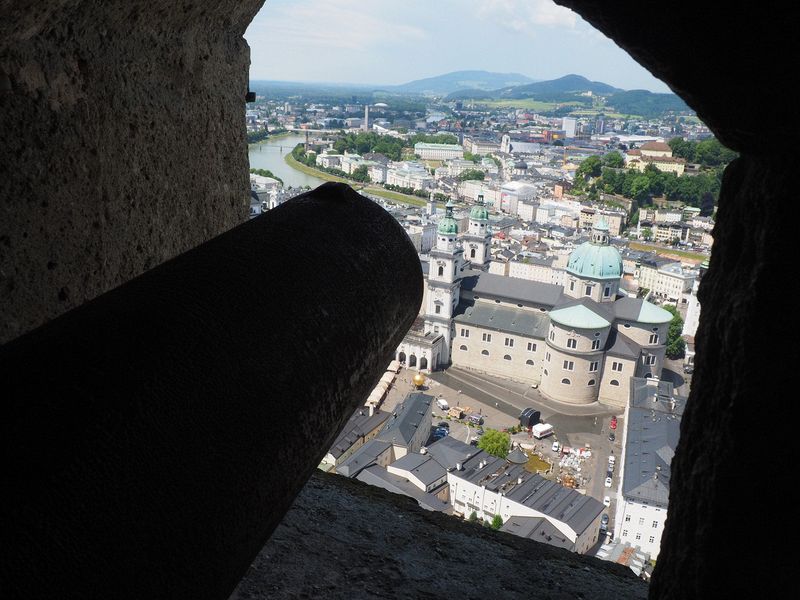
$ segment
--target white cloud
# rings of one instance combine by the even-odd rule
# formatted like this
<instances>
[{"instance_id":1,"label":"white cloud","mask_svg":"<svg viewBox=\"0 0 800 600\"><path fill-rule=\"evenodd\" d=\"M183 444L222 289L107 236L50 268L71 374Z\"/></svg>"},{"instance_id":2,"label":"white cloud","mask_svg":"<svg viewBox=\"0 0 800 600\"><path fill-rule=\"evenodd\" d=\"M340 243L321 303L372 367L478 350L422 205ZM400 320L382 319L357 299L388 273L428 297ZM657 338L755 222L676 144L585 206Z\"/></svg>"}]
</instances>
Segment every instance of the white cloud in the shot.
<instances>
[{"instance_id":1,"label":"white cloud","mask_svg":"<svg viewBox=\"0 0 800 600\"><path fill-rule=\"evenodd\" d=\"M517 32L528 32L534 34L537 27L559 28L574 29L578 21L577 15L567 8L557 5L551 0L477 0L477 13L481 18L490 19Z\"/></svg>"}]
</instances>

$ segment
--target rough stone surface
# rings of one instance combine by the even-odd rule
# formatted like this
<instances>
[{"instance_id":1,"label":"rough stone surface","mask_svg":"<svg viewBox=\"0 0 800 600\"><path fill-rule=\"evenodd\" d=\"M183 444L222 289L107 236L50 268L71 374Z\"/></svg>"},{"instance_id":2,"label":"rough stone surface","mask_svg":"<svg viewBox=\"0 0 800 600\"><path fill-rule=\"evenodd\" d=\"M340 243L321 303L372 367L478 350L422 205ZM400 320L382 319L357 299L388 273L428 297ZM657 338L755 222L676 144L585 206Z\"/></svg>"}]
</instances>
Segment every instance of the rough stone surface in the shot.
<instances>
[{"instance_id":1,"label":"rough stone surface","mask_svg":"<svg viewBox=\"0 0 800 600\"><path fill-rule=\"evenodd\" d=\"M0 301L0 343L13 338L245 220L248 206L247 157L244 118L249 51L242 34L263 0L231 0L218 2L168 1L91 2L87 0L29 1L0 0Z\"/></svg>"},{"instance_id":2,"label":"rough stone surface","mask_svg":"<svg viewBox=\"0 0 800 600\"><path fill-rule=\"evenodd\" d=\"M486 598L587 599L609 599L646 598L648 585L623 566L580 555L493 530L446 515L422 510L414 500L332 474L317 473L312 477L249 570L230 600L317 598L347 599L354 598L459 598L481 600Z\"/></svg>"},{"instance_id":3,"label":"rough stone surface","mask_svg":"<svg viewBox=\"0 0 800 600\"><path fill-rule=\"evenodd\" d=\"M798 57L793 20L770 13L759 3L742 1L724 4L681 0L669 3L669 9L649 15L637 0L554 0L558 3L572 9L610 38L684 99L715 132L725 145L741 152L754 153L774 153L779 146L790 147L797 138L800 128L796 119L785 119L786 104L782 99L792 95L793 79L787 76L787 66L797 64ZM764 123L781 123L780 135L764 135Z\"/></svg>"},{"instance_id":4,"label":"rough stone surface","mask_svg":"<svg viewBox=\"0 0 800 600\"><path fill-rule=\"evenodd\" d=\"M326 184L179 256L0 348L0 371L3 375L0 463L4 488L0 508L4 542L0 570L4 598L223 598L229 595L353 411L373 389L416 316L422 297L422 272L416 252L403 228L385 210L342 184ZM294 261L273 260L292 245L298 251ZM340 252L334 268L327 267L331 246ZM301 230L307 241L297 242Z\"/></svg>"}]
</instances>

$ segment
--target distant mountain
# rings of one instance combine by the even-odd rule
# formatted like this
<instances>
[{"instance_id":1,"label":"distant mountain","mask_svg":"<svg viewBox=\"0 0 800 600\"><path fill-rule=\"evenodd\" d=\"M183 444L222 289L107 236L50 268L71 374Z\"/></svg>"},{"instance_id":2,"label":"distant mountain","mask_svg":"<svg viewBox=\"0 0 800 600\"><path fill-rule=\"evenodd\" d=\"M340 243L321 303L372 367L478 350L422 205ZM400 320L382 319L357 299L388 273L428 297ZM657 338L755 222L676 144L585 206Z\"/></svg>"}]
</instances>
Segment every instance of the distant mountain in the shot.
<instances>
[{"instance_id":1,"label":"distant mountain","mask_svg":"<svg viewBox=\"0 0 800 600\"><path fill-rule=\"evenodd\" d=\"M458 71L437 76L413 81L386 89L398 92L424 94L446 95L458 90L471 89L487 91L528 84L536 80L517 73L497 73L485 71Z\"/></svg>"},{"instance_id":2,"label":"distant mountain","mask_svg":"<svg viewBox=\"0 0 800 600\"><path fill-rule=\"evenodd\" d=\"M527 85L515 86L511 89L502 90L504 97L517 98L533 97L537 98L550 97L564 94L586 92L590 91L594 94L601 95L607 95L624 91L602 82L591 81L580 75L570 74L557 79L535 82Z\"/></svg>"},{"instance_id":3,"label":"distant mountain","mask_svg":"<svg viewBox=\"0 0 800 600\"><path fill-rule=\"evenodd\" d=\"M667 112L687 112L691 110L679 96L671 93L655 93L645 90L631 90L617 93L608 97L607 104L619 113L649 117L658 116Z\"/></svg>"}]
</instances>

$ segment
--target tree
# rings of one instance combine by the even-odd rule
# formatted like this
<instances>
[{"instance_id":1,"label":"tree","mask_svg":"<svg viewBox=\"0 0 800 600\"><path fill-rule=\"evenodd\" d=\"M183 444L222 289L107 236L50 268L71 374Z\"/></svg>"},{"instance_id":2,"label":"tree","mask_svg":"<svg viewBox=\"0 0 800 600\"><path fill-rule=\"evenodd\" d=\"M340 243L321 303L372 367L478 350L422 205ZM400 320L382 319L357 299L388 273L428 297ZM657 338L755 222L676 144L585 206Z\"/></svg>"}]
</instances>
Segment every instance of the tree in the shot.
<instances>
[{"instance_id":1,"label":"tree","mask_svg":"<svg viewBox=\"0 0 800 600\"><path fill-rule=\"evenodd\" d=\"M498 514L495 514L491 523L491 527L496 530L498 530L502 527L503 523L503 521L502 517Z\"/></svg>"},{"instance_id":2,"label":"tree","mask_svg":"<svg viewBox=\"0 0 800 600\"><path fill-rule=\"evenodd\" d=\"M641 234L643 238L647 241L648 241L652 240L653 236L652 229L650 228L645 228L641 230Z\"/></svg>"},{"instance_id":3,"label":"tree","mask_svg":"<svg viewBox=\"0 0 800 600\"><path fill-rule=\"evenodd\" d=\"M491 455L505 459L509 451L510 441L510 436L506 433L491 429L487 429L482 437L478 440L478 447Z\"/></svg>"},{"instance_id":4,"label":"tree","mask_svg":"<svg viewBox=\"0 0 800 600\"><path fill-rule=\"evenodd\" d=\"M624 159L621 154L615 151L612 151L603 156L602 162L603 166L611 168L620 168L624 167Z\"/></svg>"},{"instance_id":5,"label":"tree","mask_svg":"<svg viewBox=\"0 0 800 600\"><path fill-rule=\"evenodd\" d=\"M663 307L673 315L673 319L670 321L666 348L666 356L671 359L678 359L683 357L685 352L685 342L682 336L683 321L676 307L667 305Z\"/></svg>"},{"instance_id":6,"label":"tree","mask_svg":"<svg viewBox=\"0 0 800 600\"><path fill-rule=\"evenodd\" d=\"M459 174L457 178L460 181L474 180L483 181L485 177L485 173L478 169L468 169Z\"/></svg>"},{"instance_id":7,"label":"tree","mask_svg":"<svg viewBox=\"0 0 800 600\"><path fill-rule=\"evenodd\" d=\"M474 510L470 515L468 519L470 523L471 522L474 523L478 521L478 517L476 512Z\"/></svg>"},{"instance_id":8,"label":"tree","mask_svg":"<svg viewBox=\"0 0 800 600\"><path fill-rule=\"evenodd\" d=\"M350 176L355 181L368 183L371 181L368 172L369 169L367 165L361 165L352 172Z\"/></svg>"}]
</instances>

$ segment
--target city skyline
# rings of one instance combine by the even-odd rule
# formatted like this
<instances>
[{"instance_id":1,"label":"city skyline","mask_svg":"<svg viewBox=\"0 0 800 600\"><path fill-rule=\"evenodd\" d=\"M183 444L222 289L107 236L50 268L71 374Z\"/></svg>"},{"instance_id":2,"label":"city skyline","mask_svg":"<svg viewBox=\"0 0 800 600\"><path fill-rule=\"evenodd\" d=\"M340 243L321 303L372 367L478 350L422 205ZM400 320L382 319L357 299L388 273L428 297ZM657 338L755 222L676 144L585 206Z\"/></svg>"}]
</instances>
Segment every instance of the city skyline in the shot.
<instances>
[{"instance_id":1,"label":"city skyline","mask_svg":"<svg viewBox=\"0 0 800 600\"><path fill-rule=\"evenodd\" d=\"M670 92L669 88L638 64L623 50L573 12L548 0L441 0L432 14L429 4L415 0L401 4L380 0L364 4L349 0L269 0L244 34L251 48L250 79L372 85L395 85L460 70L483 70L497 72L516 72L538 80L552 79L573 73L626 89L646 89L658 93Z\"/></svg>"}]
</instances>

